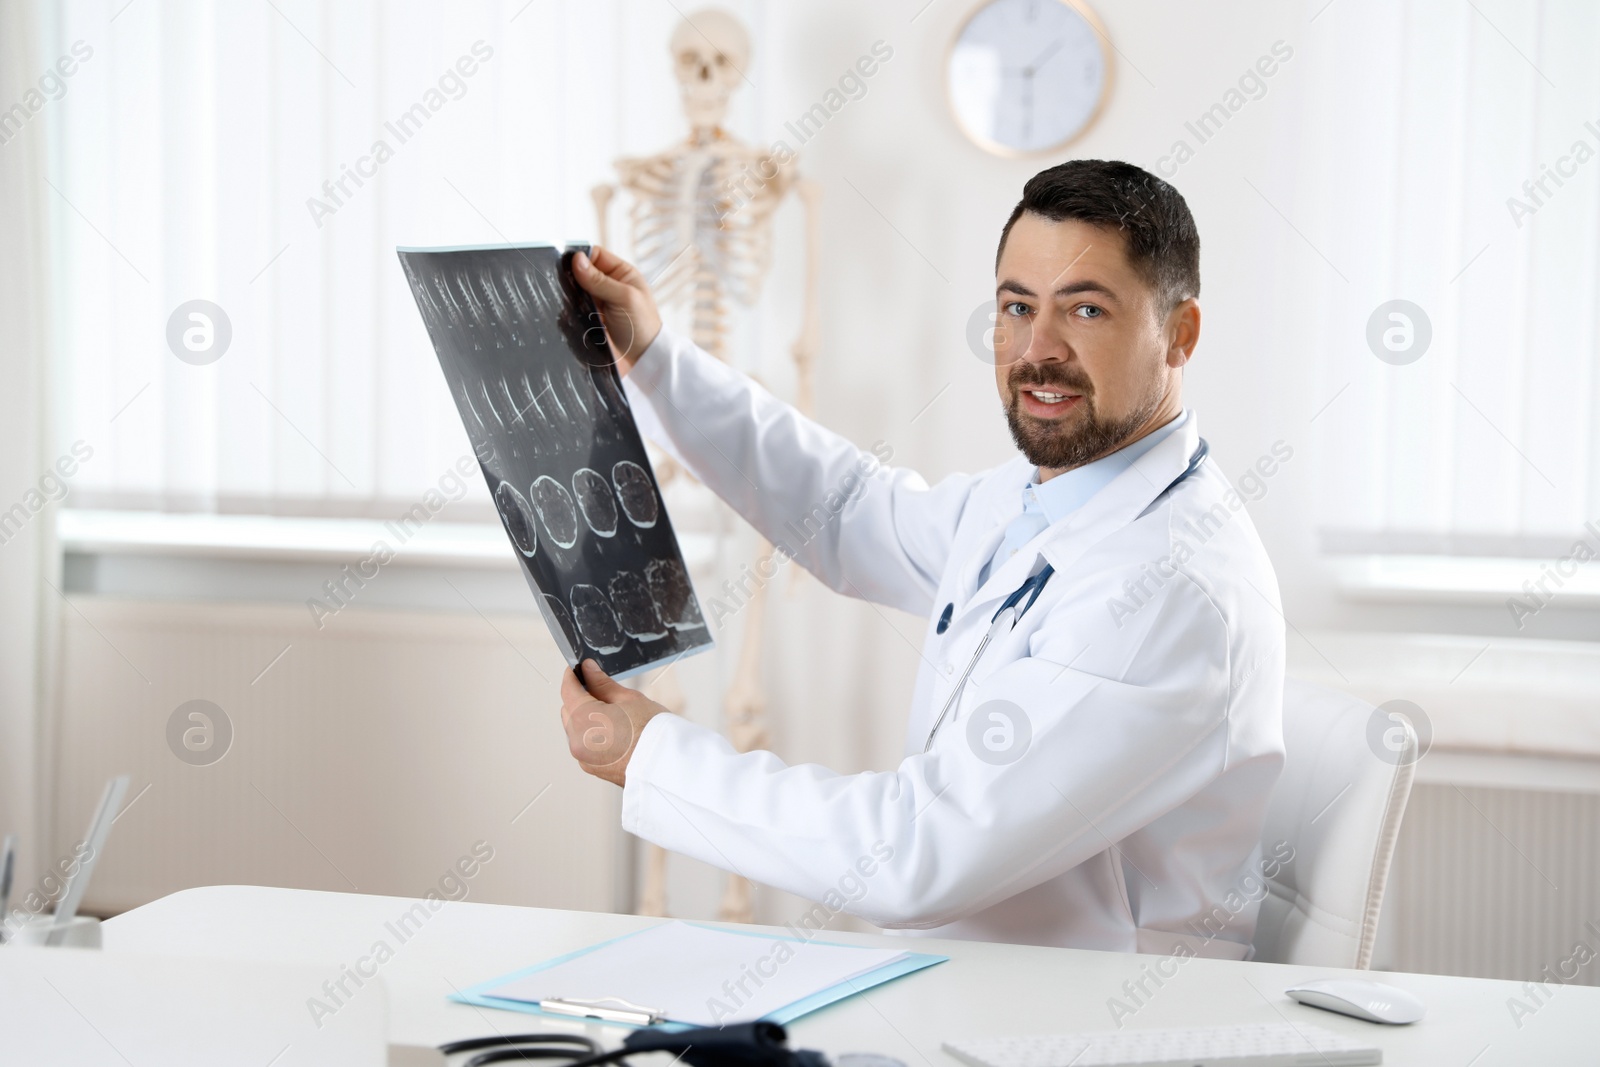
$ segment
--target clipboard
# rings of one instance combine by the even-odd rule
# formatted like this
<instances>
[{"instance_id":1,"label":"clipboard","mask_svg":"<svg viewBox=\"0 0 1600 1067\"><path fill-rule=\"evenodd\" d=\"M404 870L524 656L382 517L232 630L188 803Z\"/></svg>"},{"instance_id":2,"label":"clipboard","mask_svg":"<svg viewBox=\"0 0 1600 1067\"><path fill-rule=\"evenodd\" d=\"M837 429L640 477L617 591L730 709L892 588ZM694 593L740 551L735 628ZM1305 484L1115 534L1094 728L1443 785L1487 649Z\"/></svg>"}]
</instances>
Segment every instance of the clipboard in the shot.
<instances>
[{"instance_id":1,"label":"clipboard","mask_svg":"<svg viewBox=\"0 0 1600 1067\"><path fill-rule=\"evenodd\" d=\"M838 942L722 928L676 921L649 927L594 944L475 985L448 998L456 1002L552 1018L581 1019L638 1028L649 1024L663 1030L682 1030L707 1025L707 1020L674 1018L671 1013L648 1003L650 996L636 993L625 998L614 988L564 989L542 1001L547 1006L554 999L562 1003L553 1011L536 1000L494 995L520 983L526 988L537 983L523 982L602 951L626 962L620 952L632 940L648 934L692 936L686 931L701 931L718 936L704 939L710 951L723 954L714 961L721 973L738 974L728 953L734 938L795 946L794 954L809 946L884 954L890 950L871 950ZM868 989L949 960L944 956L906 951L894 954L894 959L819 988L812 988L758 1016L762 1020L782 1025ZM629 1010L588 1013L576 1005L623 1005ZM718 997L725 987L710 986L694 992L694 996ZM772 958L786 950L782 948L767 949L754 947L757 958ZM749 1016L731 1016L726 1019L713 1018L708 1025L749 1020ZM669 975L656 980L669 983L683 996L682 984Z\"/></svg>"}]
</instances>

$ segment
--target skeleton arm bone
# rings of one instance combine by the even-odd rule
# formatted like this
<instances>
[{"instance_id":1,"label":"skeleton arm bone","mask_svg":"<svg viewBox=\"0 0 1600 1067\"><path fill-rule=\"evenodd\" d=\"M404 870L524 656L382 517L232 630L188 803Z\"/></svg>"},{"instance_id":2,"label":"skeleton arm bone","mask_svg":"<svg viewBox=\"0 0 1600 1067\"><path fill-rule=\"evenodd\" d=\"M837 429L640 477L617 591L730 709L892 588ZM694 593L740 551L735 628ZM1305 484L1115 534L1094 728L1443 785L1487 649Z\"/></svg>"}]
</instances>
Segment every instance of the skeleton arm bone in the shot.
<instances>
[{"instance_id":1,"label":"skeleton arm bone","mask_svg":"<svg viewBox=\"0 0 1600 1067\"><path fill-rule=\"evenodd\" d=\"M597 218L597 234L598 242L601 247L607 247L609 243L608 226L607 220L609 206L616 192L616 187L608 184L595 185L591 190L591 196L595 206Z\"/></svg>"},{"instance_id":2,"label":"skeleton arm bone","mask_svg":"<svg viewBox=\"0 0 1600 1067\"><path fill-rule=\"evenodd\" d=\"M814 362L816 350L818 325L817 295L820 258L820 222L818 211L821 199L821 187L816 182L801 178L794 185L804 213L805 227L805 277L800 332L792 348L797 370L797 389L796 406L803 414L812 415L814 406Z\"/></svg>"}]
</instances>

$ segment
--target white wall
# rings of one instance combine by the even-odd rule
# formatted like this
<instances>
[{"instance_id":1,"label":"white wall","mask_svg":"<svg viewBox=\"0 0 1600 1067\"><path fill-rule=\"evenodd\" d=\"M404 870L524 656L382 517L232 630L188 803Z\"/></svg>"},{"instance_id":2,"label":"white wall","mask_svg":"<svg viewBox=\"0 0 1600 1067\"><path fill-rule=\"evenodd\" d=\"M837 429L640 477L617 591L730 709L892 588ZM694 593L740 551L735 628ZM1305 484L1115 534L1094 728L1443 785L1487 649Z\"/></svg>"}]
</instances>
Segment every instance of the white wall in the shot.
<instances>
[{"instance_id":1,"label":"white wall","mask_svg":"<svg viewBox=\"0 0 1600 1067\"><path fill-rule=\"evenodd\" d=\"M131 775L129 796L83 904L89 912L108 915L198 884L254 884L419 897L430 891L481 902L598 910L614 909L623 866L617 791L573 768L552 703L543 697L564 666L538 616L380 610L353 605L312 633L300 604L190 604L80 597L63 619L57 833L46 854L52 860L72 854L108 776ZM454 864L474 854L481 862L464 883ZM33 879L19 883L17 906L34 911L25 898Z\"/></svg>"}]
</instances>

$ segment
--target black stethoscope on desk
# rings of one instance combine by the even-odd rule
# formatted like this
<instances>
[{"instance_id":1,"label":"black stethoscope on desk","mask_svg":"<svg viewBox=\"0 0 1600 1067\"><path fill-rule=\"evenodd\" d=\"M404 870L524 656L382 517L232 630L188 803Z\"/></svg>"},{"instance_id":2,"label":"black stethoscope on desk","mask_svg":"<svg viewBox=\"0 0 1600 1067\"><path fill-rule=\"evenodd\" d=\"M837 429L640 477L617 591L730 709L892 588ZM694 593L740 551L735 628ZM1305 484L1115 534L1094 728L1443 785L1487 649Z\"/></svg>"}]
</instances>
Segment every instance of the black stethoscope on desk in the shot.
<instances>
[{"instance_id":1,"label":"black stethoscope on desk","mask_svg":"<svg viewBox=\"0 0 1600 1067\"><path fill-rule=\"evenodd\" d=\"M465 1053L476 1053L461 1066L476 1067L515 1060L566 1059L562 1067L591 1067L624 1062L631 1056L664 1052L688 1067L831 1067L828 1057L818 1051L788 1048L786 1029L774 1023L760 1021L730 1026L672 1031L644 1028L632 1032L618 1048L605 1052L593 1038L578 1034L546 1033L503 1035L458 1041L439 1046L438 1052L447 1057ZM901 1061L870 1054L846 1054L838 1058L837 1067L906 1067Z\"/></svg>"},{"instance_id":2,"label":"black stethoscope on desk","mask_svg":"<svg viewBox=\"0 0 1600 1067\"><path fill-rule=\"evenodd\" d=\"M978 644L966 667L955 684L928 734L923 754L930 751L938 730L954 706L971 674L994 637L1004 628L1008 632L1035 602L1054 573L1054 566L1047 563L1042 569L1028 577L1019 587L1006 597L992 618L990 626ZM1198 470L1209 454L1209 443L1202 438L1184 470L1162 490L1164 495ZM942 635L948 628L954 609L953 603L946 605L935 630Z\"/></svg>"}]
</instances>

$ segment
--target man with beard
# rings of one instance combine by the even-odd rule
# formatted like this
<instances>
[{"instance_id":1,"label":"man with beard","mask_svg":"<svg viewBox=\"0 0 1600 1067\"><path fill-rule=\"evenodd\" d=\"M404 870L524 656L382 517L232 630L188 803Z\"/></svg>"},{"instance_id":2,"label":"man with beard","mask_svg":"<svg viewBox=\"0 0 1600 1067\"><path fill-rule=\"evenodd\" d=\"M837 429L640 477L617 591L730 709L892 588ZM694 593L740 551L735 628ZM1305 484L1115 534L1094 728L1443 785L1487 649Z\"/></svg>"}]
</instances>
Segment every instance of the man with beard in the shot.
<instances>
[{"instance_id":1,"label":"man with beard","mask_svg":"<svg viewBox=\"0 0 1600 1067\"><path fill-rule=\"evenodd\" d=\"M821 919L843 909L882 926L979 939L1237 959L1247 955L1262 892L1260 837L1268 797L1280 770L1284 635L1275 576L1237 493L1212 461L1182 398L1183 375L1200 335L1198 231L1181 195L1167 183L1125 162L1069 161L1033 177L1001 234L996 263L995 384L1020 456L996 469L928 484L910 470L887 468L662 326L640 273L605 250L577 260L576 278L597 300L641 426L776 545L837 591L923 615L929 621L902 760L893 770L842 776L815 765L787 766L770 752L738 753L718 734L671 715L586 662L561 688L570 750L589 772L623 787L623 827L660 845L818 902Z\"/></svg>"}]
</instances>

